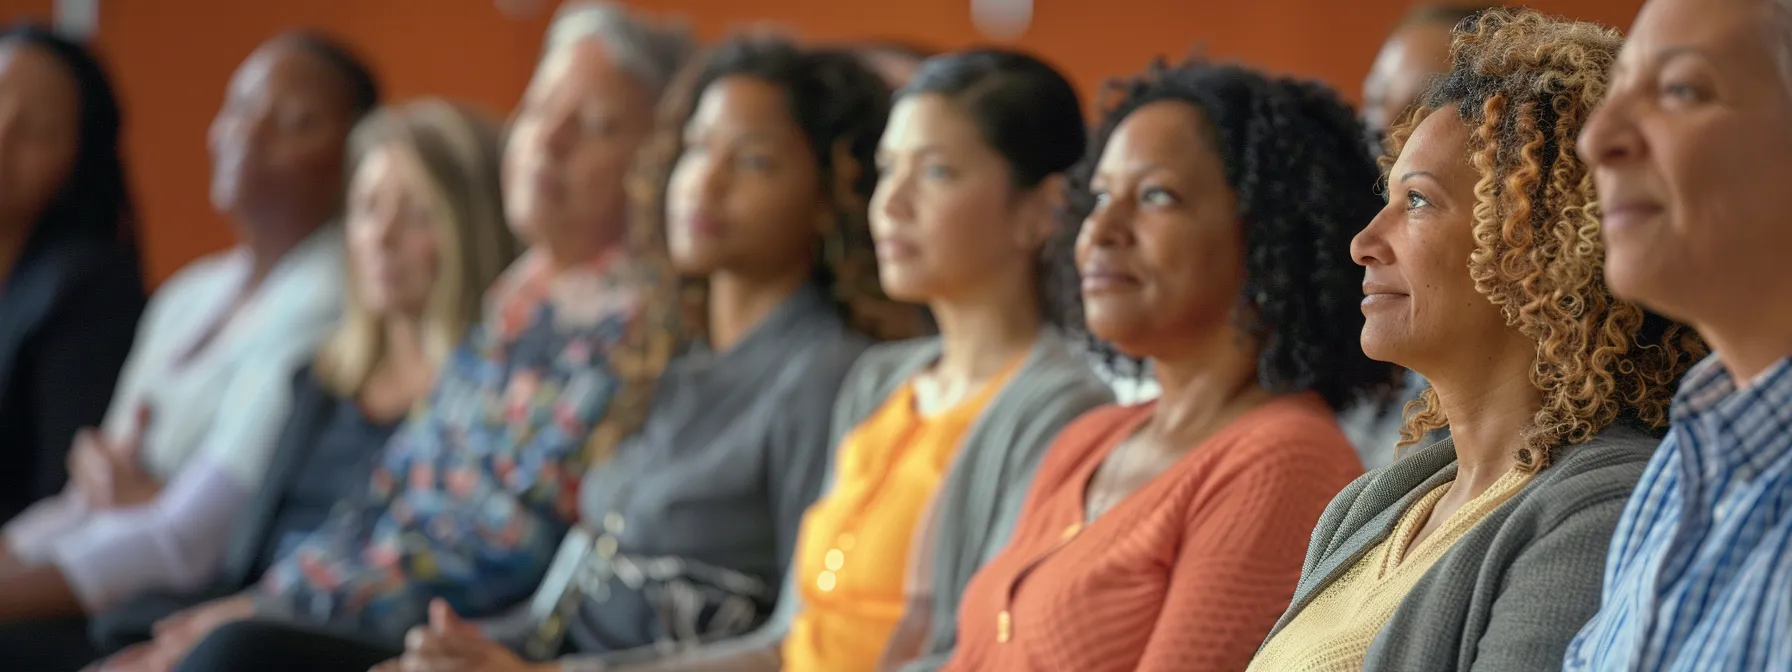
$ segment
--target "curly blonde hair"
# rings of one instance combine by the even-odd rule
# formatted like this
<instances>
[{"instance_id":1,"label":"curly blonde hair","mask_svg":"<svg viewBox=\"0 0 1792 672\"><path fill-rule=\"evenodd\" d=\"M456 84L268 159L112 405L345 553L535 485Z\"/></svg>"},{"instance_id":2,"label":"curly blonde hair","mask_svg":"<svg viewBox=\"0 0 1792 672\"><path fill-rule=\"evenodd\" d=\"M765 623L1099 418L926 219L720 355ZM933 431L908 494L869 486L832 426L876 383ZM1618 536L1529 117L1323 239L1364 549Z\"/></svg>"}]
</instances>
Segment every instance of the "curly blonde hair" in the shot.
<instances>
[{"instance_id":1,"label":"curly blonde hair","mask_svg":"<svg viewBox=\"0 0 1792 672\"><path fill-rule=\"evenodd\" d=\"M1422 102L1392 130L1382 162L1384 174L1420 122L1431 113L1452 105L1472 130L1466 151L1477 175L1472 233L1476 244L1467 265L1477 290L1499 308L1507 322L1538 344L1530 379L1543 396L1517 457L1521 470L1546 468L1556 446L1586 442L1622 417L1656 430L1666 425L1672 394L1681 374L1708 351L1694 331L1612 296L1603 276L1604 253L1595 188L1587 167L1574 152L1578 132L1606 92L1608 75L1623 41L1619 33L1600 25L1555 18L1530 10L1492 9L1464 20L1453 30L1450 71L1432 85ZM1448 420L1433 389L1407 407L1401 445L1415 444L1426 432L1447 426Z\"/></svg>"},{"instance_id":2,"label":"curly blonde hair","mask_svg":"<svg viewBox=\"0 0 1792 672\"><path fill-rule=\"evenodd\" d=\"M668 270L665 228L666 195L672 172L684 150L683 131L704 89L726 76L741 75L762 79L786 89L792 113L810 141L820 173L827 221L817 224L815 282L829 293L852 327L879 340L908 338L924 334L932 327L923 308L891 301L881 290L867 216L870 195L878 180L872 160L889 111L891 94L886 85L847 51L807 49L776 35L743 34L722 42L689 63L666 92L654 131L631 172L628 189L632 206L631 247ZM679 306L669 325L675 342L686 343L707 337L708 284L705 278L681 277L665 271L656 298Z\"/></svg>"}]
</instances>

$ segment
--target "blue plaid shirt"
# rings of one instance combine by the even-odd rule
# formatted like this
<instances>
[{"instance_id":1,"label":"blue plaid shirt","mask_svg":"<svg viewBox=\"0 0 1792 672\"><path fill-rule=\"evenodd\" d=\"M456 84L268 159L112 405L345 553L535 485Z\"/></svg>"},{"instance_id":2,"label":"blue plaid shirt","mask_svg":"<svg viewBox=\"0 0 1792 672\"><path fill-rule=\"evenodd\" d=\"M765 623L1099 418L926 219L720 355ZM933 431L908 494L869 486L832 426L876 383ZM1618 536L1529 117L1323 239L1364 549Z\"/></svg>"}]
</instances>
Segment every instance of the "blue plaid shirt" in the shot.
<instances>
[{"instance_id":1,"label":"blue plaid shirt","mask_svg":"<svg viewBox=\"0 0 1792 672\"><path fill-rule=\"evenodd\" d=\"M1674 671L1699 672L1792 670L1792 453L1792 358L1781 360L1744 389L1737 389L1727 371L1714 356L1691 370L1675 400L1672 429L1638 485L1617 528L1606 568L1602 609L1581 631L1567 651L1564 671Z\"/></svg>"}]
</instances>

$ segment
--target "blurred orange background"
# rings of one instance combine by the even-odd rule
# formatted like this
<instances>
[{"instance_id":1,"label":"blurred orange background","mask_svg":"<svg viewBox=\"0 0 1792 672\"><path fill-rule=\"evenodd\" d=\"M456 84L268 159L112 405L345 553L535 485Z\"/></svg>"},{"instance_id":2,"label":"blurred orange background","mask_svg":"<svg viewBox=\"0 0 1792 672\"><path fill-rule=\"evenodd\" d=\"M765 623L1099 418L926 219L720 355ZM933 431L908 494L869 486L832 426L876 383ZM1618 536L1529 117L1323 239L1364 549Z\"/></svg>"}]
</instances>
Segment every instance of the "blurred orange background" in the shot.
<instances>
[{"instance_id":1,"label":"blurred orange background","mask_svg":"<svg viewBox=\"0 0 1792 672\"><path fill-rule=\"evenodd\" d=\"M208 163L203 138L231 71L260 41L288 27L327 29L358 48L376 66L391 100L433 94L471 101L499 114L509 109L526 83L555 0L99 0L98 46L110 64L126 108L128 158L140 212L150 279L157 282L197 256L229 246L233 235L207 204ZM1323 79L1355 100L1362 79L1389 28L1412 2L1399 0L1034 0L1032 23L1023 35L1006 43L1032 50L1061 65L1083 90L1092 93L1104 78L1136 71L1156 55L1180 55L1201 44L1210 55L1246 61L1269 69ZM686 15L701 38L714 39L740 23L767 22L787 26L803 37L819 40L894 38L944 50L988 41L971 21L970 0L631 0L628 4L653 11ZM1534 0L1529 6L1553 13L1627 28L1642 0ZM0 20L53 16L53 0L0 0ZM499 5L534 9L532 17L512 18Z\"/></svg>"}]
</instances>

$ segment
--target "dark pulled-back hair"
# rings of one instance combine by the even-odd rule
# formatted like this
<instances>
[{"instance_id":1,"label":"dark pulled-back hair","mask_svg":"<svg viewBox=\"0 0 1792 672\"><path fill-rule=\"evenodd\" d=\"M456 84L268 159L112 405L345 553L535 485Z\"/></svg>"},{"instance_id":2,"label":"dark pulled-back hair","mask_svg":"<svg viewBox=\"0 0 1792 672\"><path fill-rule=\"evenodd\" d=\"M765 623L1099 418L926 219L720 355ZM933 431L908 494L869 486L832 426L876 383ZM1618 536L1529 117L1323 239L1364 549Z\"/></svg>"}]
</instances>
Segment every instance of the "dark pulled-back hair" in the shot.
<instances>
[{"instance_id":1,"label":"dark pulled-back hair","mask_svg":"<svg viewBox=\"0 0 1792 672\"><path fill-rule=\"evenodd\" d=\"M630 180L630 192L635 206L634 245L662 258L666 252L665 227L666 200L671 174L684 149L682 133L704 91L721 79L742 75L772 84L785 91L789 112L803 132L818 168L823 198L833 213L833 222L826 235L818 238L813 281L829 292L851 323L858 329L882 340L920 335L926 328L925 311L889 300L881 289L867 216L869 199L878 182L873 159L890 111L890 92L882 80L862 65L856 55L844 49L806 49L786 39L767 35L742 35L722 42L695 60L677 77L661 109L655 132ZM681 342L701 338L707 333L707 281L701 278L676 278L679 312L676 338Z\"/></svg>"},{"instance_id":2,"label":"dark pulled-back hair","mask_svg":"<svg viewBox=\"0 0 1792 672\"><path fill-rule=\"evenodd\" d=\"M981 48L934 57L924 61L909 84L897 92L898 98L927 94L943 96L972 120L984 140L1006 161L1015 189L1033 189L1053 175L1067 172L1082 157L1088 139L1081 103L1075 88L1053 65L1026 53L994 48ZM1047 320L1063 327L1080 328L1080 298L1072 256L1076 224L1063 226L1041 247L1036 274L1041 311Z\"/></svg>"},{"instance_id":3,"label":"dark pulled-back hair","mask_svg":"<svg viewBox=\"0 0 1792 672\"><path fill-rule=\"evenodd\" d=\"M1266 75L1248 68L1194 57L1174 66L1156 60L1142 75L1109 83L1104 90L1101 122L1084 160L1071 172L1070 218L1079 222L1093 211L1096 201L1089 182L1115 129L1134 111L1157 101L1180 101L1201 110L1205 133L1223 164L1226 182L1236 194L1242 231L1245 278L1238 315L1249 322L1239 326L1262 343L1258 363L1260 383L1274 392L1316 391L1336 410L1369 398L1385 402L1399 369L1364 356L1359 341L1364 319L1360 311L1362 272L1348 254L1350 241L1383 206L1374 189L1379 171L1360 139L1363 131L1351 108L1324 84ZM1089 335L1090 345L1100 362L1122 377L1142 374L1142 364Z\"/></svg>"},{"instance_id":4,"label":"dark pulled-back hair","mask_svg":"<svg viewBox=\"0 0 1792 672\"><path fill-rule=\"evenodd\" d=\"M51 54L68 72L75 83L79 100L78 145L73 169L36 220L27 241L27 253L58 240L85 240L117 243L135 256L138 248L134 206L120 152L122 114L111 80L101 62L84 47L35 24L18 24L0 32L0 44L25 44Z\"/></svg>"}]
</instances>

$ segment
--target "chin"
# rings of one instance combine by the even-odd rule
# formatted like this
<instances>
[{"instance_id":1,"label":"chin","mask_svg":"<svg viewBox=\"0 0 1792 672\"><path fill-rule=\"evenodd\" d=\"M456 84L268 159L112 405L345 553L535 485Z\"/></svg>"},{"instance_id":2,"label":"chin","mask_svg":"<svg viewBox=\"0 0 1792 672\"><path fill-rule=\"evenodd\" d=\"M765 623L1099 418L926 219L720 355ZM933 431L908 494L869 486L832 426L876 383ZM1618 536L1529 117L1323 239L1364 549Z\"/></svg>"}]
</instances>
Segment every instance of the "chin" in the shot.
<instances>
[{"instance_id":1,"label":"chin","mask_svg":"<svg viewBox=\"0 0 1792 672\"><path fill-rule=\"evenodd\" d=\"M889 298L899 302L915 304L925 304L931 297L922 284L906 274L899 272L893 272L888 269L881 269L879 273L879 284L885 295Z\"/></svg>"},{"instance_id":2,"label":"chin","mask_svg":"<svg viewBox=\"0 0 1792 672\"><path fill-rule=\"evenodd\" d=\"M1647 254L1626 254L1608 249L1604 273L1606 284L1614 296L1621 299L1647 305L1663 298L1664 283L1658 281L1664 274L1660 272L1659 265L1647 258ZM1675 284L1671 280L1667 285Z\"/></svg>"}]
</instances>

